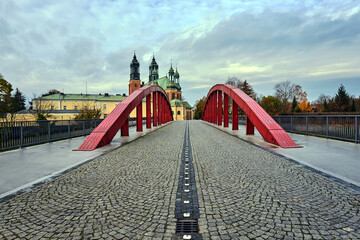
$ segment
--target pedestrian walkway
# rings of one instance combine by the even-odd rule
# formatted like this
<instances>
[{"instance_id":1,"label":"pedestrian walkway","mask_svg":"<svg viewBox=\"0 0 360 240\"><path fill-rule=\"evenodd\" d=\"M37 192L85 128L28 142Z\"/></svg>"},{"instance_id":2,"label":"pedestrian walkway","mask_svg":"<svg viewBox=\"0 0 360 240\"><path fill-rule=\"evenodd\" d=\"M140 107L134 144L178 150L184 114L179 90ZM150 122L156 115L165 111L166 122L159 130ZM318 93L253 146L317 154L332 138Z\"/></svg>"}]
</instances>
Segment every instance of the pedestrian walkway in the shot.
<instances>
[{"instance_id":1,"label":"pedestrian walkway","mask_svg":"<svg viewBox=\"0 0 360 240\"><path fill-rule=\"evenodd\" d=\"M232 126L230 122L230 126L226 128L212 124L210 125L228 133L266 149L296 161L307 166L340 179L344 181L357 186L360 187L360 162L359 158L360 154L360 144L336 140L290 133L289 134L296 144L302 146L302 148L282 148L264 141L259 132L255 129L255 135L246 135L245 125L239 125L239 130L232 130Z\"/></svg>"},{"instance_id":2,"label":"pedestrian walkway","mask_svg":"<svg viewBox=\"0 0 360 240\"><path fill-rule=\"evenodd\" d=\"M72 151L79 147L87 137L79 137L27 147L20 149L8 151L0 153L0 199L20 191L26 190L43 181L49 181L54 177L66 171L113 150L122 145L132 141L153 131L164 125L148 129L143 125L144 132L137 132L135 127L130 127L130 136L126 137L121 137L119 132L110 144L92 151Z\"/></svg>"},{"instance_id":3,"label":"pedestrian walkway","mask_svg":"<svg viewBox=\"0 0 360 240\"><path fill-rule=\"evenodd\" d=\"M360 239L360 192L356 190L301 166L283 157L232 136L200 121L189 121L188 134L185 135L186 121L177 121L99 157L52 180L0 203L0 239L143 239L174 239L177 233L176 204L179 192L192 188L197 194L198 218L193 220L198 222L199 234L205 239ZM182 174L186 175L185 170L191 172L189 182L182 181ZM192 158L186 167L186 157ZM181 181L185 187L180 186Z\"/></svg>"}]
</instances>

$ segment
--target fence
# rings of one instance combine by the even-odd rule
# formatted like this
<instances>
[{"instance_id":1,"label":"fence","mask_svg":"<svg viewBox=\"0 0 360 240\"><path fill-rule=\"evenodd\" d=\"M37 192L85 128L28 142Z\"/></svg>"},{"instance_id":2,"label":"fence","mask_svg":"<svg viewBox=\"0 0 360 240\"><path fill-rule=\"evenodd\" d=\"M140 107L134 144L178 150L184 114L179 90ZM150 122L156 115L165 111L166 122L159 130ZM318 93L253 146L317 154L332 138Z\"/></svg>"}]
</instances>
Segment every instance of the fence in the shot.
<instances>
[{"instance_id":1,"label":"fence","mask_svg":"<svg viewBox=\"0 0 360 240\"><path fill-rule=\"evenodd\" d=\"M282 116L272 116L275 121L285 130L289 132L323 137L342 140L355 142L356 143L360 143L360 138L359 134L360 130L360 115L318 115L314 116L308 115L284 115ZM239 124L245 125L245 117L239 117Z\"/></svg>"},{"instance_id":2,"label":"fence","mask_svg":"<svg viewBox=\"0 0 360 240\"><path fill-rule=\"evenodd\" d=\"M54 120L32 121L10 122L0 122L0 151L22 147L42 143L55 141L75 137L88 135L101 123L102 119L90 119L88 120ZM129 126L135 126L136 122L136 118L130 118L129 122Z\"/></svg>"}]
</instances>

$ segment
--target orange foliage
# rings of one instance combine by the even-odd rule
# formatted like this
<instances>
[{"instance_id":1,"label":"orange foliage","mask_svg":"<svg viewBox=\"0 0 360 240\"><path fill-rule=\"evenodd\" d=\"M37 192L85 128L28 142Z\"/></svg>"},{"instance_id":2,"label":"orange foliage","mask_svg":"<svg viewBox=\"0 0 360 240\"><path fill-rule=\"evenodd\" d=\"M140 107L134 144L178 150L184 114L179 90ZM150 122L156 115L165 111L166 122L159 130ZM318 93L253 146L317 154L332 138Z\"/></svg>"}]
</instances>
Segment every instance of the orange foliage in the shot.
<instances>
[{"instance_id":1,"label":"orange foliage","mask_svg":"<svg viewBox=\"0 0 360 240\"><path fill-rule=\"evenodd\" d=\"M298 106L301 110L303 112L312 112L312 108L310 103L308 102L306 98L302 100L298 105Z\"/></svg>"}]
</instances>

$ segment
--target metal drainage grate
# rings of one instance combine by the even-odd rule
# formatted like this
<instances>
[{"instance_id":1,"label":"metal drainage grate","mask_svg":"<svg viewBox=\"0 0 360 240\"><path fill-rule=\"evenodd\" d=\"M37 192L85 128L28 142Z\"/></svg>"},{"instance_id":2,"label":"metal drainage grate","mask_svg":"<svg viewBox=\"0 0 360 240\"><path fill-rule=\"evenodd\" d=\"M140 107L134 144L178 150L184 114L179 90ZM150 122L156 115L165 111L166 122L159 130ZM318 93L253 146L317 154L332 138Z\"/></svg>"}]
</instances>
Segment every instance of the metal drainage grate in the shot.
<instances>
[{"instance_id":1,"label":"metal drainage grate","mask_svg":"<svg viewBox=\"0 0 360 240\"><path fill-rule=\"evenodd\" d=\"M176 233L181 233L185 234L192 233L197 233L199 232L199 228L197 220L178 220L176 226Z\"/></svg>"},{"instance_id":2,"label":"metal drainage grate","mask_svg":"<svg viewBox=\"0 0 360 240\"><path fill-rule=\"evenodd\" d=\"M176 228L176 232L174 240L184 240L188 239L195 240L202 240L202 237L200 233L199 235L199 228L197 220L178 220L177 223Z\"/></svg>"},{"instance_id":3,"label":"metal drainage grate","mask_svg":"<svg viewBox=\"0 0 360 240\"><path fill-rule=\"evenodd\" d=\"M184 240L189 239L196 240L200 240L203 238L199 232L199 227L197 219L199 218L199 206L196 186L194 166L193 167L192 159L191 144L189 136L189 123L187 122L185 131L184 142L181 160L180 172L179 177L178 190L176 196L175 216L177 219L176 231L174 239L177 240Z\"/></svg>"}]
</instances>

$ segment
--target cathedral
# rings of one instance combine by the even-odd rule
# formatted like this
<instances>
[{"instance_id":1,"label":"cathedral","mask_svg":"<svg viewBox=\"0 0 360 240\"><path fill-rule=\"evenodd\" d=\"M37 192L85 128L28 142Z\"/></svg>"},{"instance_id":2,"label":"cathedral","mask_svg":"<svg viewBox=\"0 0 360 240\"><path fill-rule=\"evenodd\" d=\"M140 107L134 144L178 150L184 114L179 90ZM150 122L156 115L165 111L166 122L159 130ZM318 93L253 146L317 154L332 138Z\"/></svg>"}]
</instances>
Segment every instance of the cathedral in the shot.
<instances>
[{"instance_id":1,"label":"cathedral","mask_svg":"<svg viewBox=\"0 0 360 240\"><path fill-rule=\"evenodd\" d=\"M151 63L149 66L149 79L147 85L157 85L163 88L167 95L169 99L173 113L174 120L190 120L194 118L193 109L190 104L186 101L182 101L182 93L180 83L180 75L177 69L174 71L172 64L169 70L168 75L163 77L159 78L159 67L156 61L155 56L153 56ZM144 83L141 82L140 77L140 73L139 69L140 65L134 53L133 59L130 65L129 95L137 89L141 87Z\"/></svg>"}]
</instances>

